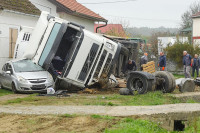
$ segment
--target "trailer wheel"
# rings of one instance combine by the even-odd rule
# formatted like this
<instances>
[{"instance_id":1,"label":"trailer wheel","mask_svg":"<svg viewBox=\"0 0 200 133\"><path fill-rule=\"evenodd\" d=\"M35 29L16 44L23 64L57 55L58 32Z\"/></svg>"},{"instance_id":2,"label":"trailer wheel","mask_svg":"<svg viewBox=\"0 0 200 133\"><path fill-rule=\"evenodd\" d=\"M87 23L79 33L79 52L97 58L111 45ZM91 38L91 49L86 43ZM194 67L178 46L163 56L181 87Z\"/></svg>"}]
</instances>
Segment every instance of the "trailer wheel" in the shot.
<instances>
[{"instance_id":1,"label":"trailer wheel","mask_svg":"<svg viewBox=\"0 0 200 133\"><path fill-rule=\"evenodd\" d=\"M157 81L156 90L162 90L164 94L165 93L172 93L170 92L174 91L175 87L175 78L174 80L173 75L170 75L169 72L161 71L159 71L155 73L156 79L156 80L160 80L159 84Z\"/></svg>"},{"instance_id":2,"label":"trailer wheel","mask_svg":"<svg viewBox=\"0 0 200 133\"><path fill-rule=\"evenodd\" d=\"M175 90L176 86L176 82L174 76L171 74L173 73L167 72L170 76L172 80L172 87L170 92L173 92Z\"/></svg>"},{"instance_id":3,"label":"trailer wheel","mask_svg":"<svg viewBox=\"0 0 200 133\"><path fill-rule=\"evenodd\" d=\"M149 90L151 90L151 84L149 83L147 78L141 75L137 74L131 74L129 78L128 79L127 84L127 88L131 91L129 92L133 93L133 91L137 91L139 94L143 94L147 92Z\"/></svg>"}]
</instances>

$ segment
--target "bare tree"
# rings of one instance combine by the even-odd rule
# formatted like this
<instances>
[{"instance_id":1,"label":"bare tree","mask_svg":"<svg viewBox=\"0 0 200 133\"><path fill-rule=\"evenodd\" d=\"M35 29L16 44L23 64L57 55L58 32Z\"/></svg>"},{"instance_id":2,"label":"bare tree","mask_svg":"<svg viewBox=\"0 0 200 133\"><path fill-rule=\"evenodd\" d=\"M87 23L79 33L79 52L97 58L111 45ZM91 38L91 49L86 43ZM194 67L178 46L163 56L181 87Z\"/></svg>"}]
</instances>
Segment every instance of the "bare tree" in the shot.
<instances>
[{"instance_id":1,"label":"bare tree","mask_svg":"<svg viewBox=\"0 0 200 133\"><path fill-rule=\"evenodd\" d=\"M184 13L183 14L181 17L182 21L181 23L181 27L182 29L192 27L192 15L197 14L195 13L200 12L200 2L199 1L195 1L197 2L192 3L187 11Z\"/></svg>"}]
</instances>

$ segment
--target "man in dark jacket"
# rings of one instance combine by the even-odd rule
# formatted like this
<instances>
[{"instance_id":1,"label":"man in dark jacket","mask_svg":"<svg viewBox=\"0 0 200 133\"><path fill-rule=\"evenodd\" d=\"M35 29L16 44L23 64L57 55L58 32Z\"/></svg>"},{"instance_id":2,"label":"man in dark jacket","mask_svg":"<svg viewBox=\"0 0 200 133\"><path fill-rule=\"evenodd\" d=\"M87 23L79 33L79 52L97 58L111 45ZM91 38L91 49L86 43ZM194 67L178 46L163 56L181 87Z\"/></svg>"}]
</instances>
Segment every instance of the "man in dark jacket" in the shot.
<instances>
[{"instance_id":1,"label":"man in dark jacket","mask_svg":"<svg viewBox=\"0 0 200 133\"><path fill-rule=\"evenodd\" d=\"M183 60L184 70L185 78L191 78L190 70L192 65L191 63L191 59L192 59L191 55L188 54L187 51L184 51L183 54Z\"/></svg>"},{"instance_id":2,"label":"man in dark jacket","mask_svg":"<svg viewBox=\"0 0 200 133\"><path fill-rule=\"evenodd\" d=\"M160 57L158 67L160 67L160 71L164 71L166 66L166 55L165 57L164 52L160 52Z\"/></svg>"},{"instance_id":3,"label":"man in dark jacket","mask_svg":"<svg viewBox=\"0 0 200 133\"><path fill-rule=\"evenodd\" d=\"M147 53L143 53L145 54L140 58L140 69L142 72L143 68L143 64L147 64L148 60L148 56L147 58L148 54Z\"/></svg>"},{"instance_id":4,"label":"man in dark jacket","mask_svg":"<svg viewBox=\"0 0 200 133\"><path fill-rule=\"evenodd\" d=\"M128 73L132 71L136 71L137 69L137 68L136 64L134 60L129 60L125 67L124 72L124 74L127 70L128 72Z\"/></svg>"},{"instance_id":5,"label":"man in dark jacket","mask_svg":"<svg viewBox=\"0 0 200 133\"><path fill-rule=\"evenodd\" d=\"M192 64L191 62L192 66L192 77L194 77L195 69L197 73L197 77L199 77L199 69L200 63L200 59L199 59L197 54L195 54L195 56L192 60Z\"/></svg>"}]
</instances>

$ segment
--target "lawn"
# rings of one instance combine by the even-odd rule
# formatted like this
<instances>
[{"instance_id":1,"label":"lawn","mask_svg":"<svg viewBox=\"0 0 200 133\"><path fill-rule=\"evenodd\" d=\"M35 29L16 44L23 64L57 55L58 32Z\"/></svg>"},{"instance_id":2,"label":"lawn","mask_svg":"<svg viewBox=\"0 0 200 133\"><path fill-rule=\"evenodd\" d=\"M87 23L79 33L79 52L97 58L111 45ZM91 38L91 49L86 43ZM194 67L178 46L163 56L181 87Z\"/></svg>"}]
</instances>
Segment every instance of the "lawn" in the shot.
<instances>
[{"instance_id":1,"label":"lawn","mask_svg":"<svg viewBox=\"0 0 200 133\"><path fill-rule=\"evenodd\" d=\"M148 120L136 119L128 117L127 118L117 117L106 116L96 115L71 115L67 114L63 115L28 115L6 114L0 114L1 121L0 122L0 132L12 132L31 133L35 132L42 133L57 132L62 133L66 132L73 133L77 132L86 133L92 133L96 132L103 133L179 133L175 131L172 132L162 128L159 124L152 122ZM188 125L184 132L182 133L186 133L199 132L200 130L200 120L199 118L195 118L190 121L188 121L187 125Z\"/></svg>"},{"instance_id":2,"label":"lawn","mask_svg":"<svg viewBox=\"0 0 200 133\"><path fill-rule=\"evenodd\" d=\"M185 76L184 75L174 74L172 75L176 78L175 79L181 78L185 78Z\"/></svg>"},{"instance_id":3,"label":"lawn","mask_svg":"<svg viewBox=\"0 0 200 133\"><path fill-rule=\"evenodd\" d=\"M150 92L146 94L140 95L135 95L125 96L117 94L94 95L88 94L73 94L72 93L70 97L57 98L59 97L53 97L37 96L37 94L30 95L24 98L20 98L4 101L0 101L0 105L93 105L112 106L136 106L155 105L171 104L182 103L191 103L191 100L183 101L180 99L173 97L172 94L164 94L159 91L155 91L157 92ZM197 101L192 100L193 104Z\"/></svg>"},{"instance_id":4,"label":"lawn","mask_svg":"<svg viewBox=\"0 0 200 133\"><path fill-rule=\"evenodd\" d=\"M9 95L9 94L13 94L13 92L9 90L1 89L0 87L0 96Z\"/></svg>"}]
</instances>

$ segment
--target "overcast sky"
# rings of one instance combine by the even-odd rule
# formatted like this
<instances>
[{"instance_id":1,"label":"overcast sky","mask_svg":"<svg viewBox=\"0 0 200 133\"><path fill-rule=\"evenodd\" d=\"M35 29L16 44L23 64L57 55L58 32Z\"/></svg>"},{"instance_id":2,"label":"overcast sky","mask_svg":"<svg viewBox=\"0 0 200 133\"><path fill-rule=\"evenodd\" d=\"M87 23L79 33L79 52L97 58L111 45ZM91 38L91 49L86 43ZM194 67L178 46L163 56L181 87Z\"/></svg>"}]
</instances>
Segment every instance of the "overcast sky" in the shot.
<instances>
[{"instance_id":1,"label":"overcast sky","mask_svg":"<svg viewBox=\"0 0 200 133\"><path fill-rule=\"evenodd\" d=\"M200 0L135 0L137 1L132 1L119 3L105 4L83 4L83 5L107 19L110 23L118 23L122 21L127 24L128 22L130 27L158 27L162 26L171 28L178 27L179 27L181 18L181 15L189 8L190 4L194 2ZM84 3L106 2L121 1L126 1L124 0L76 0L79 1L77 2Z\"/></svg>"}]
</instances>

